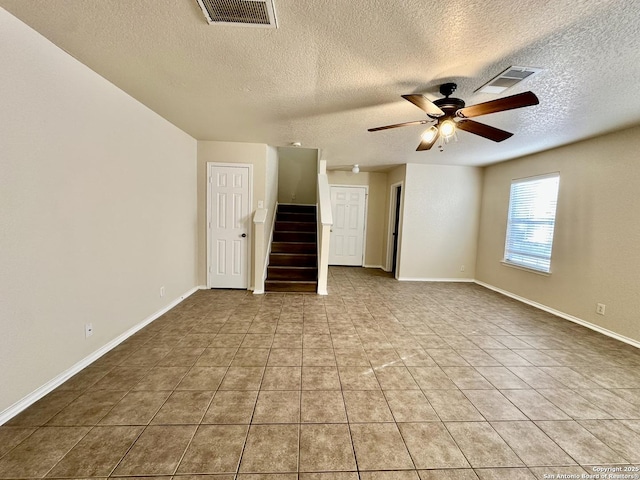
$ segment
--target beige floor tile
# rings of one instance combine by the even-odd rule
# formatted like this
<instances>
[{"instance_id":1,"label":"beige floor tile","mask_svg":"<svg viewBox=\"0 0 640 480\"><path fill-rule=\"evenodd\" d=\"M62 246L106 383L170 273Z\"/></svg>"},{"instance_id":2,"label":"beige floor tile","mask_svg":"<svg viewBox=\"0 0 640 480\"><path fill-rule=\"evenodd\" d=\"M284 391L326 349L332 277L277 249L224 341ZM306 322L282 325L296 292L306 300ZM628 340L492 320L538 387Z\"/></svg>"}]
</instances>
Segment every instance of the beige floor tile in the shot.
<instances>
[{"instance_id":1,"label":"beige floor tile","mask_svg":"<svg viewBox=\"0 0 640 480\"><path fill-rule=\"evenodd\" d=\"M437 367L408 367L409 371L421 389L425 390L446 389L450 389L457 390L457 387L440 367L436 366Z\"/></svg>"},{"instance_id":2,"label":"beige floor tile","mask_svg":"<svg viewBox=\"0 0 640 480\"><path fill-rule=\"evenodd\" d=\"M298 474L238 474L235 480L298 480ZM195 480L202 480L202 477L192 479ZM217 476L210 480L219 480ZM233 476L228 480L234 480ZM179 480L183 480L181 476Z\"/></svg>"},{"instance_id":3,"label":"beige floor tile","mask_svg":"<svg viewBox=\"0 0 640 480\"><path fill-rule=\"evenodd\" d=\"M440 419L421 390L386 390L384 394L396 422L422 422L439 421Z\"/></svg>"},{"instance_id":4,"label":"beige floor tile","mask_svg":"<svg viewBox=\"0 0 640 480\"><path fill-rule=\"evenodd\" d=\"M281 348L291 349L293 348L298 349L302 349L302 335L298 333L291 334L287 333L275 333L274 340L272 345L272 349Z\"/></svg>"},{"instance_id":5,"label":"beige floor tile","mask_svg":"<svg viewBox=\"0 0 640 480\"><path fill-rule=\"evenodd\" d=\"M356 466L349 428L346 424L312 424L300 426L300 463L299 468L301 472L349 471L356 470Z\"/></svg>"},{"instance_id":6,"label":"beige floor tile","mask_svg":"<svg viewBox=\"0 0 640 480\"><path fill-rule=\"evenodd\" d=\"M107 415L100 420L99 424L104 425L147 425L165 402L172 392L167 391L132 391L125 395L119 403L115 405Z\"/></svg>"},{"instance_id":7,"label":"beige floor tile","mask_svg":"<svg viewBox=\"0 0 640 480\"><path fill-rule=\"evenodd\" d=\"M221 390L258 390L260 387L264 372L264 368L260 367L235 367L231 366L227 371L219 388Z\"/></svg>"},{"instance_id":8,"label":"beige floor tile","mask_svg":"<svg viewBox=\"0 0 640 480\"><path fill-rule=\"evenodd\" d=\"M306 367L302 366L302 390L340 390L341 388L337 367Z\"/></svg>"},{"instance_id":9,"label":"beige floor tile","mask_svg":"<svg viewBox=\"0 0 640 480\"><path fill-rule=\"evenodd\" d=\"M459 389L464 390L494 389L493 385L489 382L479 373L472 367L443 367L443 370Z\"/></svg>"},{"instance_id":10,"label":"beige floor tile","mask_svg":"<svg viewBox=\"0 0 640 480\"><path fill-rule=\"evenodd\" d=\"M406 390L419 389L419 387L413 378L407 367L402 366L398 367L391 367L379 368L375 370L375 374L382 389L385 390Z\"/></svg>"},{"instance_id":11,"label":"beige floor tile","mask_svg":"<svg viewBox=\"0 0 640 480\"><path fill-rule=\"evenodd\" d=\"M0 458L16 446L18 445L37 429L34 427L20 427L0 426Z\"/></svg>"},{"instance_id":12,"label":"beige floor tile","mask_svg":"<svg viewBox=\"0 0 640 480\"><path fill-rule=\"evenodd\" d=\"M469 469L458 469L436 470L421 470L418 472L421 480L479 480L473 469L467 468Z\"/></svg>"},{"instance_id":13,"label":"beige floor tile","mask_svg":"<svg viewBox=\"0 0 640 480\"><path fill-rule=\"evenodd\" d=\"M90 388L93 390L116 390L114 391L128 390L132 388L146 376L150 369L150 367L117 366L103 377Z\"/></svg>"},{"instance_id":14,"label":"beige floor tile","mask_svg":"<svg viewBox=\"0 0 640 480\"><path fill-rule=\"evenodd\" d=\"M485 419L482 415L466 397L460 390L424 390L424 393L432 406L442 421L481 421Z\"/></svg>"},{"instance_id":15,"label":"beige floor tile","mask_svg":"<svg viewBox=\"0 0 640 480\"><path fill-rule=\"evenodd\" d=\"M239 348L236 353L231 363L231 366L236 367L262 367L266 365L268 360L269 352L269 348Z\"/></svg>"},{"instance_id":16,"label":"beige floor tile","mask_svg":"<svg viewBox=\"0 0 640 480\"><path fill-rule=\"evenodd\" d=\"M222 367L201 367L193 366L175 389L180 390L216 390L219 386L228 368Z\"/></svg>"},{"instance_id":17,"label":"beige floor tile","mask_svg":"<svg viewBox=\"0 0 640 480\"><path fill-rule=\"evenodd\" d=\"M492 357L506 367L529 366L533 365L515 352L507 349L485 349L486 352Z\"/></svg>"},{"instance_id":18,"label":"beige floor tile","mask_svg":"<svg viewBox=\"0 0 640 480\"><path fill-rule=\"evenodd\" d=\"M262 390L259 393L255 410L252 421L253 424L277 423L300 423L300 391L266 391Z\"/></svg>"},{"instance_id":19,"label":"beige floor tile","mask_svg":"<svg viewBox=\"0 0 640 480\"><path fill-rule=\"evenodd\" d=\"M229 367L237 351L237 348L206 348L196 361L195 365L199 367Z\"/></svg>"},{"instance_id":20,"label":"beige floor tile","mask_svg":"<svg viewBox=\"0 0 640 480\"><path fill-rule=\"evenodd\" d=\"M640 419L640 406L628 402L619 396L604 388L594 390L588 389L578 389L574 391L600 409L608 413L617 419Z\"/></svg>"},{"instance_id":21,"label":"beige floor tile","mask_svg":"<svg viewBox=\"0 0 640 480\"><path fill-rule=\"evenodd\" d=\"M199 424L201 421L214 395L214 391L174 391L157 413L151 422L153 424L163 424L167 425L174 424Z\"/></svg>"},{"instance_id":22,"label":"beige floor tile","mask_svg":"<svg viewBox=\"0 0 640 480\"><path fill-rule=\"evenodd\" d=\"M91 389L79 397L71 403L50 420L47 425L53 426L96 425L125 395L127 391L98 390Z\"/></svg>"},{"instance_id":23,"label":"beige floor tile","mask_svg":"<svg viewBox=\"0 0 640 480\"><path fill-rule=\"evenodd\" d=\"M267 364L267 366L281 366L298 367L302 366L302 349L290 348L271 348Z\"/></svg>"},{"instance_id":24,"label":"beige floor tile","mask_svg":"<svg viewBox=\"0 0 640 480\"><path fill-rule=\"evenodd\" d=\"M303 353L303 366L326 366L331 367L336 366L336 361L334 352L332 348L304 348Z\"/></svg>"},{"instance_id":25,"label":"beige floor tile","mask_svg":"<svg viewBox=\"0 0 640 480\"><path fill-rule=\"evenodd\" d=\"M299 435L299 425L251 425L240 467L240 473L273 473L296 472L298 467Z\"/></svg>"},{"instance_id":26,"label":"beige floor tile","mask_svg":"<svg viewBox=\"0 0 640 480\"><path fill-rule=\"evenodd\" d=\"M301 391L301 423L347 423L346 411L342 392L338 391Z\"/></svg>"},{"instance_id":27,"label":"beige floor tile","mask_svg":"<svg viewBox=\"0 0 640 480\"><path fill-rule=\"evenodd\" d=\"M118 476L129 475L163 475L173 474L196 430L196 426L149 426L140 436L113 473Z\"/></svg>"},{"instance_id":28,"label":"beige floor tile","mask_svg":"<svg viewBox=\"0 0 640 480\"><path fill-rule=\"evenodd\" d=\"M392 470L411 469L415 468L404 442L395 423L386 423L366 424L354 424L350 426L358 466L359 470Z\"/></svg>"},{"instance_id":29,"label":"beige floor tile","mask_svg":"<svg viewBox=\"0 0 640 480\"><path fill-rule=\"evenodd\" d=\"M629 428L623 423L619 421L605 420L581 420L578 423L596 437L625 458L629 463L640 463L640 433Z\"/></svg>"},{"instance_id":30,"label":"beige floor tile","mask_svg":"<svg viewBox=\"0 0 640 480\"><path fill-rule=\"evenodd\" d=\"M488 367L495 366L501 366L501 363L482 350L475 348L457 350L457 353L468 363L472 366Z\"/></svg>"},{"instance_id":31,"label":"beige floor tile","mask_svg":"<svg viewBox=\"0 0 640 480\"><path fill-rule=\"evenodd\" d=\"M89 430L89 427L42 427L37 430L29 437L0 459L0 478L19 478L42 477L66 454L86 435Z\"/></svg>"},{"instance_id":32,"label":"beige floor tile","mask_svg":"<svg viewBox=\"0 0 640 480\"><path fill-rule=\"evenodd\" d=\"M411 470L409 471L388 471L366 472L360 472L360 480L420 480L420 478L417 471Z\"/></svg>"},{"instance_id":33,"label":"beige floor tile","mask_svg":"<svg viewBox=\"0 0 640 480\"><path fill-rule=\"evenodd\" d=\"M475 367L477 371L491 383L496 389L530 389L531 387L505 367Z\"/></svg>"},{"instance_id":34,"label":"beige floor tile","mask_svg":"<svg viewBox=\"0 0 640 480\"><path fill-rule=\"evenodd\" d=\"M110 426L104 427L100 426L92 429L47 475L51 477L104 477L110 474L143 430L143 427L120 426Z\"/></svg>"},{"instance_id":35,"label":"beige floor tile","mask_svg":"<svg viewBox=\"0 0 640 480\"><path fill-rule=\"evenodd\" d=\"M567 389L557 390L559 389L539 389L538 392L548 400L567 414L574 419L612 419L611 415L599 409L582 397Z\"/></svg>"},{"instance_id":36,"label":"beige floor tile","mask_svg":"<svg viewBox=\"0 0 640 480\"><path fill-rule=\"evenodd\" d=\"M625 459L598 439L587 430L575 421L536 421L536 425L540 428L555 442L576 461L582 465L603 465L617 463L624 463Z\"/></svg>"},{"instance_id":37,"label":"beige floor tile","mask_svg":"<svg viewBox=\"0 0 640 480\"><path fill-rule=\"evenodd\" d=\"M370 363L364 350L360 347L345 347L343 348L335 348L335 352L336 362L339 367L370 367Z\"/></svg>"},{"instance_id":38,"label":"beige floor tile","mask_svg":"<svg viewBox=\"0 0 640 480\"><path fill-rule=\"evenodd\" d=\"M541 394L534 390L501 390L501 393L512 403L518 408L531 420L568 420L571 418L544 398Z\"/></svg>"},{"instance_id":39,"label":"beige floor tile","mask_svg":"<svg viewBox=\"0 0 640 480\"><path fill-rule=\"evenodd\" d=\"M575 466L573 467L532 467L528 470L533 474L535 479L540 480L548 480L551 478L557 479L564 478L570 479L571 478L589 478L581 476L588 474L594 475L594 471L588 471L579 466Z\"/></svg>"},{"instance_id":40,"label":"beige floor tile","mask_svg":"<svg viewBox=\"0 0 640 480\"><path fill-rule=\"evenodd\" d=\"M25 427L30 426L37 427L45 424L66 407L81 395L81 391L69 391L55 390L50 393L8 421L4 426L20 426Z\"/></svg>"},{"instance_id":41,"label":"beige floor tile","mask_svg":"<svg viewBox=\"0 0 640 480\"><path fill-rule=\"evenodd\" d=\"M519 457L527 466L553 466L574 465L576 462L570 457L554 442L533 423L528 421L517 421L513 422L492 422L491 425Z\"/></svg>"},{"instance_id":42,"label":"beige floor tile","mask_svg":"<svg viewBox=\"0 0 640 480\"><path fill-rule=\"evenodd\" d=\"M522 367L518 366L514 367L512 366L508 368L516 375L524 381L534 389L561 389L566 387L561 383L554 379L538 367Z\"/></svg>"},{"instance_id":43,"label":"beige floor tile","mask_svg":"<svg viewBox=\"0 0 640 480\"><path fill-rule=\"evenodd\" d=\"M175 389L189 369L188 367L153 367L144 378L133 387L134 390L158 391L165 390L169 390L170 391Z\"/></svg>"},{"instance_id":44,"label":"beige floor tile","mask_svg":"<svg viewBox=\"0 0 640 480\"><path fill-rule=\"evenodd\" d=\"M266 367L261 386L261 390L300 390L301 386L301 367Z\"/></svg>"},{"instance_id":45,"label":"beige floor tile","mask_svg":"<svg viewBox=\"0 0 640 480\"><path fill-rule=\"evenodd\" d=\"M433 360L441 367L470 366L463 357L462 357L451 348L443 348L433 349L427 348L426 351Z\"/></svg>"},{"instance_id":46,"label":"beige floor tile","mask_svg":"<svg viewBox=\"0 0 640 480\"><path fill-rule=\"evenodd\" d=\"M469 464L447 430L441 422L428 422L426 423L402 423L398 425L403 438L408 448L416 468L421 469L467 468Z\"/></svg>"},{"instance_id":47,"label":"beige floor tile","mask_svg":"<svg viewBox=\"0 0 640 480\"><path fill-rule=\"evenodd\" d=\"M248 425L201 425L196 432L177 470L179 474L192 473L201 474L236 473L248 431Z\"/></svg>"},{"instance_id":48,"label":"beige floor tile","mask_svg":"<svg viewBox=\"0 0 640 480\"><path fill-rule=\"evenodd\" d=\"M524 465L520 459L488 423L484 422L450 422L445 425L473 468L492 467L520 467Z\"/></svg>"},{"instance_id":49,"label":"beige floor tile","mask_svg":"<svg viewBox=\"0 0 640 480\"><path fill-rule=\"evenodd\" d=\"M527 417L505 397L497 390L464 390L463 393L479 412L483 415L486 420L492 421L499 420L503 421L514 420L527 420Z\"/></svg>"},{"instance_id":50,"label":"beige floor tile","mask_svg":"<svg viewBox=\"0 0 640 480\"><path fill-rule=\"evenodd\" d=\"M500 468L496 469L475 469L475 472L478 476L480 480L535 480L535 476L526 468Z\"/></svg>"},{"instance_id":51,"label":"beige floor tile","mask_svg":"<svg viewBox=\"0 0 640 480\"><path fill-rule=\"evenodd\" d=\"M380 386L373 369L368 367L339 367L338 370L341 384L343 390L379 390Z\"/></svg>"},{"instance_id":52,"label":"beige floor tile","mask_svg":"<svg viewBox=\"0 0 640 480\"><path fill-rule=\"evenodd\" d=\"M343 394L349 423L374 422L393 422L394 419L387 403L386 399L381 390L362 390L358 391L344 391Z\"/></svg>"}]
</instances>

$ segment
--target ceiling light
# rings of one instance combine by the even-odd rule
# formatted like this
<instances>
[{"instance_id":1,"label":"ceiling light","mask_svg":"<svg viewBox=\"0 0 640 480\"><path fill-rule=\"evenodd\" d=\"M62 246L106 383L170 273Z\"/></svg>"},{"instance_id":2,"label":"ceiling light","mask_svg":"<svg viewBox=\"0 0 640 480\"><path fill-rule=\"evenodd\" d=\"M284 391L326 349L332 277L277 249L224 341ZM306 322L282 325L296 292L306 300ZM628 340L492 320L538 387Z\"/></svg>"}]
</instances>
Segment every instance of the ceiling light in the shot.
<instances>
[{"instance_id":1,"label":"ceiling light","mask_svg":"<svg viewBox=\"0 0 640 480\"><path fill-rule=\"evenodd\" d=\"M454 135L456 130L454 122L450 120L446 120L442 122L441 121L439 128L440 134L446 139Z\"/></svg>"},{"instance_id":2,"label":"ceiling light","mask_svg":"<svg viewBox=\"0 0 640 480\"><path fill-rule=\"evenodd\" d=\"M426 130L422 133L421 137L423 141L429 143L433 141L438 133L438 129L434 126L432 126Z\"/></svg>"},{"instance_id":3,"label":"ceiling light","mask_svg":"<svg viewBox=\"0 0 640 480\"><path fill-rule=\"evenodd\" d=\"M292 142L291 145L293 147L301 147L301 142Z\"/></svg>"},{"instance_id":4,"label":"ceiling light","mask_svg":"<svg viewBox=\"0 0 640 480\"><path fill-rule=\"evenodd\" d=\"M354 164L352 169L352 173L356 174L359 173L360 169L359 170L359 166L358 164Z\"/></svg>"}]
</instances>

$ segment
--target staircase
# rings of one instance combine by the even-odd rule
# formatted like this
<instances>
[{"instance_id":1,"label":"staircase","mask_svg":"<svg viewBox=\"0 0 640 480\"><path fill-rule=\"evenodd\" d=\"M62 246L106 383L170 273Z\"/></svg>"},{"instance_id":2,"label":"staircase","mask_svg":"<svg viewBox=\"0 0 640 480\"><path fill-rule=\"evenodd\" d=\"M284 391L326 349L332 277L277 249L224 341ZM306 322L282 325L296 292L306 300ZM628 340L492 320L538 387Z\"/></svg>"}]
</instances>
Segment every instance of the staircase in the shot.
<instances>
[{"instance_id":1,"label":"staircase","mask_svg":"<svg viewBox=\"0 0 640 480\"><path fill-rule=\"evenodd\" d=\"M276 219L265 285L265 292L317 292L317 230L316 209L315 205L297 205L279 204L276 214Z\"/></svg>"}]
</instances>

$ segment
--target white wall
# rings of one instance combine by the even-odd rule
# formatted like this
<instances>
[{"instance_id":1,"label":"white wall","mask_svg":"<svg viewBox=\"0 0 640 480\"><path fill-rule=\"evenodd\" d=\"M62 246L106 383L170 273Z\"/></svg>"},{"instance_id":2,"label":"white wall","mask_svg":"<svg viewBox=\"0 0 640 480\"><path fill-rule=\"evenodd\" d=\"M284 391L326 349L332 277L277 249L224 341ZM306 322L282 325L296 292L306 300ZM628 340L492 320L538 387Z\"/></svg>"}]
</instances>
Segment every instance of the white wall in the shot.
<instances>
[{"instance_id":1,"label":"white wall","mask_svg":"<svg viewBox=\"0 0 640 480\"><path fill-rule=\"evenodd\" d=\"M154 314L196 285L196 141L86 67L0 8L0 272L0 413L124 332ZM91 321L95 332L90 339L84 339L84 324ZM159 297L160 287L165 285L166 297Z\"/></svg>"},{"instance_id":2,"label":"white wall","mask_svg":"<svg viewBox=\"0 0 640 480\"><path fill-rule=\"evenodd\" d=\"M317 183L318 153L317 149L313 149L294 147L278 147L279 161L278 203L307 204L315 204L317 195Z\"/></svg>"},{"instance_id":3,"label":"white wall","mask_svg":"<svg viewBox=\"0 0 640 480\"><path fill-rule=\"evenodd\" d=\"M482 169L472 167L411 164L407 164L403 190L404 205L400 241L400 258L398 268L398 278L404 280L473 279L475 272L477 237L482 184ZM461 271L463 264L465 270Z\"/></svg>"},{"instance_id":4,"label":"white wall","mask_svg":"<svg viewBox=\"0 0 640 480\"><path fill-rule=\"evenodd\" d=\"M477 275L478 280L640 342L640 160L640 127L612 134L486 168L478 249ZM502 265L511 180L551 172L561 172L550 276L544 276ZM606 303L606 316L595 314L596 303Z\"/></svg>"}]
</instances>

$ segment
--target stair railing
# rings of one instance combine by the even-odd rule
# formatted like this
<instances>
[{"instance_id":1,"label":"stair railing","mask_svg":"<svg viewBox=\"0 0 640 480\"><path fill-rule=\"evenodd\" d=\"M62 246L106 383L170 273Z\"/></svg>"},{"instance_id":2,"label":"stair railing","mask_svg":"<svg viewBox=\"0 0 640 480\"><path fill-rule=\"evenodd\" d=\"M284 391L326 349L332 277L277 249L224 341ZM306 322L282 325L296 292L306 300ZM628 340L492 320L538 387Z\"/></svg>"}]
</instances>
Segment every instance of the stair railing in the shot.
<instances>
[{"instance_id":1,"label":"stair railing","mask_svg":"<svg viewBox=\"0 0 640 480\"><path fill-rule=\"evenodd\" d=\"M263 208L258 208L255 212L253 220L254 228L254 287L253 294L265 294L265 276L267 260L268 245L264 245L269 241L265 239L265 226L268 210Z\"/></svg>"},{"instance_id":2,"label":"stair railing","mask_svg":"<svg viewBox=\"0 0 640 480\"><path fill-rule=\"evenodd\" d=\"M330 236L331 228L333 224L330 197L330 191L327 174L323 172L318 174L318 205L319 219L317 227L318 231L318 282L317 293L320 295L327 295L328 267L329 258Z\"/></svg>"}]
</instances>

